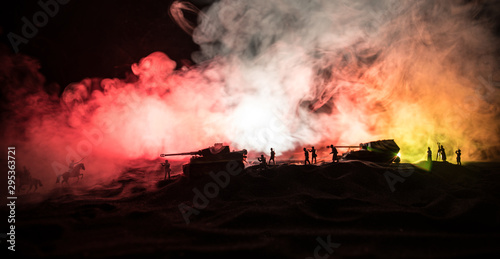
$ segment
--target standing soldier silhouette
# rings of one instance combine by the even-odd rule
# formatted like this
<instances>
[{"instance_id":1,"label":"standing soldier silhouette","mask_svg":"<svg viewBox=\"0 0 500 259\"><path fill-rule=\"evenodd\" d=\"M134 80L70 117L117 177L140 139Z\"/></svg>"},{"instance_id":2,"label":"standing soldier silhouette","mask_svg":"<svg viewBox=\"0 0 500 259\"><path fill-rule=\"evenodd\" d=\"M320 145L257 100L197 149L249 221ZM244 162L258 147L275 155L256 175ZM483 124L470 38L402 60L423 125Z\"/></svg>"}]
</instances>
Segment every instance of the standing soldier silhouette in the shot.
<instances>
[{"instance_id":1,"label":"standing soldier silhouette","mask_svg":"<svg viewBox=\"0 0 500 259\"><path fill-rule=\"evenodd\" d=\"M309 153L307 149L305 148L303 148L304 152L305 159L304 164L305 166L307 163L311 164L311 162L309 160Z\"/></svg>"},{"instance_id":2,"label":"standing soldier silhouette","mask_svg":"<svg viewBox=\"0 0 500 259\"><path fill-rule=\"evenodd\" d=\"M427 154L427 161L432 161L432 152L430 148L431 147L428 147Z\"/></svg>"},{"instance_id":3,"label":"standing soldier silhouette","mask_svg":"<svg viewBox=\"0 0 500 259\"><path fill-rule=\"evenodd\" d=\"M329 154L333 154L332 157L332 162L333 162L337 161L338 163L337 154L338 156L338 152L335 146L333 144L329 146L327 146L327 148L330 147L332 150L333 151Z\"/></svg>"},{"instance_id":4,"label":"standing soldier silhouette","mask_svg":"<svg viewBox=\"0 0 500 259\"><path fill-rule=\"evenodd\" d=\"M446 162L446 158L447 160L445 150L442 144L441 146L441 155L443 162Z\"/></svg>"},{"instance_id":5,"label":"standing soldier silhouette","mask_svg":"<svg viewBox=\"0 0 500 259\"><path fill-rule=\"evenodd\" d=\"M456 156L457 165L461 165L461 151L459 148L456 152L455 150Z\"/></svg>"},{"instance_id":6,"label":"standing soldier silhouette","mask_svg":"<svg viewBox=\"0 0 500 259\"><path fill-rule=\"evenodd\" d=\"M273 148L269 149L271 150L270 155L269 164L271 164L271 160L273 161L274 165L276 165L275 158L275 150L274 152Z\"/></svg>"},{"instance_id":7,"label":"standing soldier silhouette","mask_svg":"<svg viewBox=\"0 0 500 259\"><path fill-rule=\"evenodd\" d=\"M317 158L316 149L315 150L314 145L311 150L310 149L312 156L312 160L315 165L317 163L317 159L315 158Z\"/></svg>"},{"instance_id":8,"label":"standing soldier silhouette","mask_svg":"<svg viewBox=\"0 0 500 259\"><path fill-rule=\"evenodd\" d=\"M170 174L171 170L170 168L170 164L167 159L166 161L165 159L165 162L160 164L163 166L164 166L165 178L164 176L165 181L167 178L167 174L168 176L169 181L170 179Z\"/></svg>"}]
</instances>

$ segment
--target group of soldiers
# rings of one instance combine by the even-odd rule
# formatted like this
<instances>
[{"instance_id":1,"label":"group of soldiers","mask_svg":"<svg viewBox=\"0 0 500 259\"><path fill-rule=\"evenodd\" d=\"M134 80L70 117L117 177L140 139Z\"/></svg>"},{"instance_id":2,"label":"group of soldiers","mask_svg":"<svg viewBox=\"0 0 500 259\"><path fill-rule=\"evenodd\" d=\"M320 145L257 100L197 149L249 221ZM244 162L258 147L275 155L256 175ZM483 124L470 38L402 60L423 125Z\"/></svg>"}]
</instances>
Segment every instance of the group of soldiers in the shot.
<instances>
[{"instance_id":1,"label":"group of soldiers","mask_svg":"<svg viewBox=\"0 0 500 259\"><path fill-rule=\"evenodd\" d=\"M438 150L436 156L436 161L440 161L438 160L440 159L444 162L448 161L447 160L445 149L438 141L437 146L438 144ZM461 150L459 149L455 151L456 157L457 165L461 165ZM427 154L427 159L428 161L432 161L432 152L430 148L431 147L428 147Z\"/></svg>"},{"instance_id":2,"label":"group of soldiers","mask_svg":"<svg viewBox=\"0 0 500 259\"><path fill-rule=\"evenodd\" d=\"M317 162L317 151L314 147L314 146L310 148L312 149L303 148L304 154L304 165L309 164L311 164L311 161L309 159L309 153L311 153L312 161L315 165ZM276 165L275 156L275 152L273 148L271 148L269 161L267 163L266 159L263 154L258 158L257 158L260 163L261 167L262 168L266 168L268 164L270 165L272 160L274 165ZM331 150L330 154L332 154L332 162L338 162L339 160L338 156L338 152L335 146L332 144L333 145L327 146L327 148L331 148Z\"/></svg>"},{"instance_id":3,"label":"group of soldiers","mask_svg":"<svg viewBox=\"0 0 500 259\"><path fill-rule=\"evenodd\" d=\"M261 167L261 168L266 169L268 164L270 165L272 164L276 165L276 159L275 161L276 154L273 148L271 148L270 151L270 156L268 161L262 153L261 156L257 158L260 163ZM304 148L304 155L305 157L304 164L311 164L311 161L309 161L309 152L311 152L312 159L313 163L317 163L317 151L314 147L314 146L310 149ZM164 179L166 180L171 178L171 171L172 171L170 167L171 166L168 160L165 160L165 162L161 164L164 170L165 175ZM335 146L331 145L326 148L331 148L332 160L333 162L337 161L338 163L338 152Z\"/></svg>"},{"instance_id":4,"label":"group of soldiers","mask_svg":"<svg viewBox=\"0 0 500 259\"><path fill-rule=\"evenodd\" d=\"M275 156L275 151L271 148L269 161L270 162L266 163L266 159L263 154L258 158L257 158L260 163L262 169L267 167L267 164L271 164L271 161L273 161L273 164L276 165Z\"/></svg>"},{"instance_id":5,"label":"group of soldiers","mask_svg":"<svg viewBox=\"0 0 500 259\"><path fill-rule=\"evenodd\" d=\"M275 156L276 154L273 148L271 148L269 160L266 160L264 154L257 158L260 163L261 168L263 169L267 168L267 165L276 164ZM303 148L304 154L304 165L312 163L309 159L309 153L311 153L312 161L315 165L317 162L317 150L314 146L310 148L312 149ZM438 149L436 157L436 161L443 160L441 161L446 161L446 153L444 147L438 141ZM331 152L328 154L332 154L332 162L339 162L338 152L335 146L333 144L325 148L331 148ZM164 179L170 179L170 175L171 171L170 164L167 159L165 162L160 164L164 167L165 176ZM459 149L455 151L457 163L459 165L461 165L461 150ZM427 153L427 160L432 162L432 152L429 146L428 148Z\"/></svg>"},{"instance_id":6,"label":"group of soldiers","mask_svg":"<svg viewBox=\"0 0 500 259\"><path fill-rule=\"evenodd\" d=\"M317 162L317 156L316 151L317 151L313 146L311 149L303 148L305 160L304 161L304 165L309 164L311 164L311 161L309 161L309 152L311 152L312 160L315 165ZM338 152L335 146L332 143L332 145L325 147L327 148L331 148L331 152L328 154L332 154L332 162L338 162Z\"/></svg>"}]
</instances>

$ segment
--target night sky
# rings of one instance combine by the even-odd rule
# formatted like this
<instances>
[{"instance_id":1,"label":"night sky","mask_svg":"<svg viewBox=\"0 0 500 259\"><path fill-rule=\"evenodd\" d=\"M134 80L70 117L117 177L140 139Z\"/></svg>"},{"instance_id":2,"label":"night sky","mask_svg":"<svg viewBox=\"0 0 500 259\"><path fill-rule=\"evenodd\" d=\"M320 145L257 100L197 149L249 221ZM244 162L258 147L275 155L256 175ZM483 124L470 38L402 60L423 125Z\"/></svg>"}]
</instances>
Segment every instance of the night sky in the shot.
<instances>
[{"instance_id":1,"label":"night sky","mask_svg":"<svg viewBox=\"0 0 500 259\"><path fill-rule=\"evenodd\" d=\"M163 51L181 67L181 60L190 60L192 52L198 50L198 46L192 41L191 36L182 31L171 19L168 12L170 5L174 1L126 1L71 1L61 6L54 17L50 17L47 24L39 29L38 33L25 44L19 44L20 53L26 54L39 60L41 65L41 73L47 78L47 83L56 82L63 88L68 84L89 77L114 77L123 78L133 63L155 51ZM13 49L7 37L8 32L12 32L22 36L23 17L27 17L31 22L35 13L44 10L34 1L1 1L0 6L0 12L1 38L3 51L13 53ZM192 1L201 9L211 2L207 0ZM186 18L196 21L196 17L186 12Z\"/></svg>"},{"instance_id":2,"label":"night sky","mask_svg":"<svg viewBox=\"0 0 500 259\"><path fill-rule=\"evenodd\" d=\"M61 5L54 17L49 17L48 22L45 26L41 27L33 38L28 39L28 44L19 44L19 52L35 58L41 62L41 72L46 78L48 83L56 82L63 88L68 84L89 77L109 78L114 77L123 78L126 72L130 72L130 66L141 58L155 51L162 51L177 63L177 68L181 68L183 60L191 62L191 54L195 51L199 50L199 46L193 42L192 37L184 32L170 17L168 11L173 0L160 1L150 0L139 1L127 0L120 1L116 0L104 1L88 0L90 1L70 1L66 4ZM11 1L0 2L0 38L2 51L13 54L13 48L7 37L9 31L22 36L21 30L23 25L22 17L27 17L31 22L35 13L43 10L36 1ZM494 9L484 8L477 16L482 17L487 16L493 21L499 14ZM201 11L215 0L191 0ZM186 19L196 23L197 17L191 13L185 12ZM498 22L494 30L496 35L500 35L500 27Z\"/></svg>"}]
</instances>

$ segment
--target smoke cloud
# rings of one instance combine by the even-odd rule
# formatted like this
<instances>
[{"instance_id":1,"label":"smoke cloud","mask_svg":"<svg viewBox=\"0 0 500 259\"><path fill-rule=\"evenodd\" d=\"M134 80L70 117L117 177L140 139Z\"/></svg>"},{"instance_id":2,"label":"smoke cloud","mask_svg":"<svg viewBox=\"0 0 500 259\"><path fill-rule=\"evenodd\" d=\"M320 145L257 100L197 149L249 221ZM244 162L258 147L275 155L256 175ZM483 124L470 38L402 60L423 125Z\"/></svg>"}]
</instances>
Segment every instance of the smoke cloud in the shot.
<instances>
[{"instance_id":1,"label":"smoke cloud","mask_svg":"<svg viewBox=\"0 0 500 259\"><path fill-rule=\"evenodd\" d=\"M230 1L220 0L199 14L199 23L194 29L186 22L183 28L191 34L202 50L192 54L197 66L174 71L176 63L163 53L155 52L137 62L131 68L134 75L126 79L87 79L68 85L61 96L47 93L47 87L35 61L19 54L1 56L4 113L3 142L19 149L20 163L40 172L49 179L64 171L70 161L84 159L89 175L112 177L131 161L148 161L158 158L159 153L195 151L218 142L230 144L234 150L244 148L256 152L268 152L272 146L279 154L312 145L323 146L328 144L351 145L379 139L395 139L401 148L403 160L414 161L424 158L427 146L435 150L436 142L441 142L450 154L457 148L463 149L463 160L498 160L499 138L499 112L498 35L494 35L494 14L499 5L493 2L435 1ZM177 22L182 23L182 6L188 6L194 12L193 6L177 2L171 12Z\"/></svg>"},{"instance_id":2,"label":"smoke cloud","mask_svg":"<svg viewBox=\"0 0 500 259\"><path fill-rule=\"evenodd\" d=\"M465 151L467 159L492 159L499 154L498 86L492 78L498 79L498 38L493 33L492 15L499 5L493 2L433 1L251 1L219 1L206 11L200 24L193 33L193 37L203 50L193 56L200 62L220 57L227 61L226 88L237 93L238 109L251 102L254 108L247 108L261 114L262 121L271 121L271 113L286 124L285 130L275 133L295 146L318 143L354 144L375 139L394 138L401 147L404 158L413 161L424 158L427 145L434 149L438 141L452 153L459 148ZM236 127L229 139L264 152L268 146L237 136L255 129L253 120L229 125ZM273 145L280 149L290 149L280 141Z\"/></svg>"}]
</instances>

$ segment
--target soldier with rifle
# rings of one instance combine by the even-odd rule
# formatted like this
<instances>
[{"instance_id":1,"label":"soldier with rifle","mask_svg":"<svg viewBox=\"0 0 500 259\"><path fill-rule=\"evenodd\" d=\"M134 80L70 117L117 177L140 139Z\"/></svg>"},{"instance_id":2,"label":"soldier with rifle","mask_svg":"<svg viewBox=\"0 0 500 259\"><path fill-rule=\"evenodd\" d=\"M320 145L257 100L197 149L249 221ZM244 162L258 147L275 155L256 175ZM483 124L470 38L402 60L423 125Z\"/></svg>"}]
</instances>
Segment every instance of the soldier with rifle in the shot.
<instances>
[{"instance_id":1,"label":"soldier with rifle","mask_svg":"<svg viewBox=\"0 0 500 259\"><path fill-rule=\"evenodd\" d=\"M171 174L170 164L167 159L166 161L165 159L165 162L160 164L164 167L165 176L164 179L165 181L167 178L167 174L168 176L169 181L170 179L170 172Z\"/></svg>"},{"instance_id":2,"label":"soldier with rifle","mask_svg":"<svg viewBox=\"0 0 500 259\"><path fill-rule=\"evenodd\" d=\"M271 160L273 161L274 165L276 165L275 158L275 152L272 147L271 149L269 163L270 164L271 164Z\"/></svg>"},{"instance_id":3,"label":"soldier with rifle","mask_svg":"<svg viewBox=\"0 0 500 259\"><path fill-rule=\"evenodd\" d=\"M338 152L335 146L333 144L329 146L327 146L327 148L331 148L332 152L329 154L333 154L332 157L332 162L333 162L337 161L338 163L338 157L337 159Z\"/></svg>"},{"instance_id":4,"label":"soldier with rifle","mask_svg":"<svg viewBox=\"0 0 500 259\"><path fill-rule=\"evenodd\" d=\"M304 152L305 159L304 164L305 166L307 163L311 164L311 162L309 160L309 151L305 148L303 148Z\"/></svg>"},{"instance_id":5,"label":"soldier with rifle","mask_svg":"<svg viewBox=\"0 0 500 259\"><path fill-rule=\"evenodd\" d=\"M459 149L455 151L456 155L456 157L457 165L461 165L461 150Z\"/></svg>"}]
</instances>

